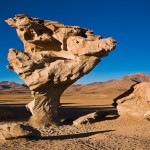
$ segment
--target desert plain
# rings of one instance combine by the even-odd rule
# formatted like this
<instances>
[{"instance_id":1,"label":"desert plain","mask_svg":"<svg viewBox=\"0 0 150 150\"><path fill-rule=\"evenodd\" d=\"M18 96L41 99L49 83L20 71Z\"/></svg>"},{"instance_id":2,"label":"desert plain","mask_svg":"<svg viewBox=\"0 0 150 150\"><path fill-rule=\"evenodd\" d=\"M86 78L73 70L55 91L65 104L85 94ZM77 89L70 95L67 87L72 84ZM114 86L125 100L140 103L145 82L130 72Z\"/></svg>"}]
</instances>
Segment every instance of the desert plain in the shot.
<instances>
[{"instance_id":1,"label":"desert plain","mask_svg":"<svg viewBox=\"0 0 150 150\"><path fill-rule=\"evenodd\" d=\"M61 119L65 122L60 126L52 126L38 129L40 130L42 136L40 137L15 138L10 140L0 140L0 149L3 150L9 149L12 150L50 150L48 149L57 150L65 150L67 149L72 150L76 149L77 150L83 149L88 150L128 150L150 150L150 122L146 120L129 117L120 117L117 112L116 108L112 104L114 99L128 90L137 80L143 82L143 81L150 82L150 76L142 73L138 73L131 75L115 80L111 80L106 82L99 82L83 85L75 84L71 86L66 90L61 98L61 110L60 108ZM26 124L28 120L31 115L29 111L26 110L25 105L31 101L32 99L29 89L25 85L21 85L11 82L1 82L0 87L0 125L21 123ZM77 125L73 125L72 122L78 118L96 111L101 111L107 113L107 116L98 120L98 121L91 123Z\"/></svg>"}]
</instances>

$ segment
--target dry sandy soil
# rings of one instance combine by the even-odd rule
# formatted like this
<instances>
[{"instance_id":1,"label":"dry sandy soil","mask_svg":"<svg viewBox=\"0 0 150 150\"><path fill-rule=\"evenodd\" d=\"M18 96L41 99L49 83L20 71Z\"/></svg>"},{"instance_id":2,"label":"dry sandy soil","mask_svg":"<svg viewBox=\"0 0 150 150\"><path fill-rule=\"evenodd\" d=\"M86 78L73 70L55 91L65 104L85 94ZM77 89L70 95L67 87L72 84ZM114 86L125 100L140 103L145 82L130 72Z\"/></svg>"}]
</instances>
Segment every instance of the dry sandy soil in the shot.
<instances>
[{"instance_id":1,"label":"dry sandy soil","mask_svg":"<svg viewBox=\"0 0 150 150\"><path fill-rule=\"evenodd\" d=\"M5 141L1 141L0 144L0 149L3 150L42 150L40 149L46 150L50 149L57 150L65 150L67 149L72 150L76 149L77 150L83 149L88 150L107 150L105 149L112 150L118 150L116 149L124 150L128 149L129 150L149 150L150 148L150 133L149 126L148 122L143 121L124 118L119 118L115 120L114 119L108 120L106 120L92 124L85 125L78 127L68 125L59 127L58 128L54 127L50 127L46 129L41 129L42 134L44 137L37 139L24 139L26 138Z\"/></svg>"},{"instance_id":2,"label":"dry sandy soil","mask_svg":"<svg viewBox=\"0 0 150 150\"><path fill-rule=\"evenodd\" d=\"M74 85L67 90L64 94L61 99L62 106L61 113L61 118L69 118L73 120L86 114L100 110L108 112L109 114L107 117L97 122L80 126L69 125L65 125L57 127L53 126L46 128L40 129L42 136L41 138L22 138L11 140L0 140L0 150L50 150L48 149L57 150L78 150L82 149L89 150L150 150L150 121L135 119L127 117L125 118L118 117L116 109L112 107L112 103L114 98L126 91L135 82L126 77L118 80L115 80L103 83L95 83L87 85ZM26 122L31 114L25 110L24 104L28 103L32 99L28 90L27 89L16 91L11 91L7 89L7 90L0 91L0 111L8 110L8 115L13 114L9 119L1 119L0 124L12 124L16 122Z\"/></svg>"}]
</instances>

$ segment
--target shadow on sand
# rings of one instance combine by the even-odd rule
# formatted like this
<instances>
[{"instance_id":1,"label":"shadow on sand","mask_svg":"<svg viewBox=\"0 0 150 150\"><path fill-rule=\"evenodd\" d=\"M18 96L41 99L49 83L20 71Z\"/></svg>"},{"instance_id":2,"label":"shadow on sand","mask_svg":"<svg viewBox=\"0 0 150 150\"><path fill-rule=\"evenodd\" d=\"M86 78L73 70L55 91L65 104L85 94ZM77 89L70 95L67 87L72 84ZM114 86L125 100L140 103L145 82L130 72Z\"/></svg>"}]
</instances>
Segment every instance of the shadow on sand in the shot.
<instances>
[{"instance_id":1,"label":"shadow on sand","mask_svg":"<svg viewBox=\"0 0 150 150\"><path fill-rule=\"evenodd\" d=\"M74 120L80 117L88 114L91 113L98 111L106 112L109 115L113 115L113 117L108 117L102 118L103 121L106 120L116 119L118 115L117 112L116 108L109 106L111 107L98 106L94 106L94 105L92 106L84 106L80 107L76 106L77 107L67 106L62 106L60 110L60 117L63 118L68 118L72 120ZM10 117L10 119L8 115L8 118L6 117L5 121L26 121L30 118L31 114L28 110L27 112L25 105L20 105L4 104L6 105L0 104L0 112L4 112L7 111L13 114L13 117Z\"/></svg>"},{"instance_id":2,"label":"shadow on sand","mask_svg":"<svg viewBox=\"0 0 150 150\"><path fill-rule=\"evenodd\" d=\"M85 133L75 134L65 135L53 136L39 137L31 137L28 139L33 140L61 140L72 139L81 138L88 137L93 135L102 133L116 131L114 130L107 130L103 131L98 131Z\"/></svg>"},{"instance_id":3,"label":"shadow on sand","mask_svg":"<svg viewBox=\"0 0 150 150\"><path fill-rule=\"evenodd\" d=\"M102 120L104 119L104 120L112 119L116 119L116 118L118 115L116 108L109 106L111 107L104 107L103 105L101 106L97 106L97 107L93 105L94 106L89 106L91 107L87 106L77 107L78 106L74 107L70 107L66 106L67 107L62 107L60 111L61 117L62 118L69 118L74 120L80 117L94 112L99 111L107 113L107 115L111 115L114 117L105 117L105 119L103 117Z\"/></svg>"},{"instance_id":4,"label":"shadow on sand","mask_svg":"<svg viewBox=\"0 0 150 150\"><path fill-rule=\"evenodd\" d=\"M30 118L31 114L26 108L25 105L15 104L0 104L0 112L4 114L2 114L0 115L0 119L3 121L26 121Z\"/></svg>"}]
</instances>

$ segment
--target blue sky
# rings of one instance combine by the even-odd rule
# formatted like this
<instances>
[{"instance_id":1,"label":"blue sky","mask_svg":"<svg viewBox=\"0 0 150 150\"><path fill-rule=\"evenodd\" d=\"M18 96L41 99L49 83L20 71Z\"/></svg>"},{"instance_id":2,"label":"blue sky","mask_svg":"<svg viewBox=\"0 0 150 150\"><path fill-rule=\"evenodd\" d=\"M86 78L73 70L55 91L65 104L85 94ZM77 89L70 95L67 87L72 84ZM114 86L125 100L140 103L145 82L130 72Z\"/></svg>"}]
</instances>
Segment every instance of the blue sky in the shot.
<instances>
[{"instance_id":1,"label":"blue sky","mask_svg":"<svg viewBox=\"0 0 150 150\"><path fill-rule=\"evenodd\" d=\"M103 81L118 78L132 73L141 72L150 74L150 19L150 0L84 0L21 0L5 0L0 2L0 68L0 81L7 80L22 83L22 80L12 71L6 69L6 65L8 65L7 56L9 48L15 48L23 51L23 45L17 35L15 30L9 26L3 21L6 19L12 17L16 14L26 14L30 16L39 18L44 19L58 21L70 25L76 25L94 30L94 33L103 37L113 37L117 42L117 48L106 57L103 58L101 63L96 66L92 72L80 79L77 83L86 83Z\"/></svg>"}]
</instances>

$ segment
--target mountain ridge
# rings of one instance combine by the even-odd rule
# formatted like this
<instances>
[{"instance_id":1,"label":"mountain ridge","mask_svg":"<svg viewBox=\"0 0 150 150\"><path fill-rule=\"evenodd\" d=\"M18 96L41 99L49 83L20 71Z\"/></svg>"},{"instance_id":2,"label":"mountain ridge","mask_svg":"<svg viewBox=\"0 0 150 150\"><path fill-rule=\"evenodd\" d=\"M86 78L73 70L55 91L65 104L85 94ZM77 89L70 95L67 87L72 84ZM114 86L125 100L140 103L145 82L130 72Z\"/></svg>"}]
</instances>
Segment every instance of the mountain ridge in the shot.
<instances>
[{"instance_id":1,"label":"mountain ridge","mask_svg":"<svg viewBox=\"0 0 150 150\"><path fill-rule=\"evenodd\" d=\"M98 87L105 88L109 87L110 88L116 88L116 85L121 88L122 85L122 88L127 88L127 89L131 86L137 82L150 82L150 75L143 73L139 72L137 73L128 75L118 79L110 80L103 82L95 82L87 84L74 84L69 87L65 92L70 92L75 91L73 92L82 91L80 90L84 91L88 90L89 91L97 90ZM0 89L1 91L8 90L12 91L25 90L29 90L27 85L8 81L1 81L0 84ZM119 85L120 83L120 87Z\"/></svg>"}]
</instances>

